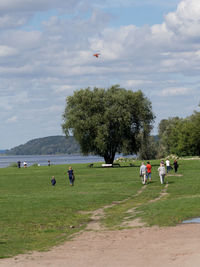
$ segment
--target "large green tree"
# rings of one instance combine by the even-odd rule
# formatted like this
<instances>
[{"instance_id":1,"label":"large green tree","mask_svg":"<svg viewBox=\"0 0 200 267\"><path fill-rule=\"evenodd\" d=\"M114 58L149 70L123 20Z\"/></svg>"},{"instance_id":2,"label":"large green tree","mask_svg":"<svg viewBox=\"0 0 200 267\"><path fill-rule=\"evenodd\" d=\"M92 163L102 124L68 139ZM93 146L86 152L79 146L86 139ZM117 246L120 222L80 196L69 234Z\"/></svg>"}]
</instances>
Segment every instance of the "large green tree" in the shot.
<instances>
[{"instance_id":1,"label":"large green tree","mask_svg":"<svg viewBox=\"0 0 200 267\"><path fill-rule=\"evenodd\" d=\"M67 97L65 111L63 115L64 122L62 126L66 136L73 135L80 145L83 154L93 153L102 156L105 160L106 163L113 163L116 152L131 153L129 154L137 153L141 145L142 137L149 135L152 128L152 124L154 120L154 115L152 111L152 107L150 102L140 90L135 92L121 88L117 84L108 89L96 88L92 89L88 88L75 91L73 96Z\"/></svg>"},{"instance_id":2,"label":"large green tree","mask_svg":"<svg viewBox=\"0 0 200 267\"><path fill-rule=\"evenodd\" d=\"M170 118L167 120L162 120L159 125L159 130L160 144L165 152L165 154L176 154L179 156L187 156L191 155L192 156L196 155L200 156L200 112L195 111L192 115L183 119L178 117Z\"/></svg>"}]
</instances>

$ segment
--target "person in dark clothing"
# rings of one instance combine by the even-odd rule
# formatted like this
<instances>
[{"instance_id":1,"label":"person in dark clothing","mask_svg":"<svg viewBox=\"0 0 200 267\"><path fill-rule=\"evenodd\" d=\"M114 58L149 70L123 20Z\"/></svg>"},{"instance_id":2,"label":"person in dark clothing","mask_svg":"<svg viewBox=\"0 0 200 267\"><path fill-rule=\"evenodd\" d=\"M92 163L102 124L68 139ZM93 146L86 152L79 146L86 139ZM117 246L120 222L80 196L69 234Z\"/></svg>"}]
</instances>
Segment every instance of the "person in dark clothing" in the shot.
<instances>
[{"instance_id":1,"label":"person in dark clothing","mask_svg":"<svg viewBox=\"0 0 200 267\"><path fill-rule=\"evenodd\" d=\"M52 186L55 186L56 183L55 176L52 176L51 182Z\"/></svg>"},{"instance_id":2,"label":"person in dark clothing","mask_svg":"<svg viewBox=\"0 0 200 267\"><path fill-rule=\"evenodd\" d=\"M178 168L178 164L177 160L174 160L174 164L173 162L175 173L176 173Z\"/></svg>"},{"instance_id":3,"label":"person in dark clothing","mask_svg":"<svg viewBox=\"0 0 200 267\"><path fill-rule=\"evenodd\" d=\"M50 160L48 160L48 166L50 166Z\"/></svg>"},{"instance_id":4,"label":"person in dark clothing","mask_svg":"<svg viewBox=\"0 0 200 267\"><path fill-rule=\"evenodd\" d=\"M18 168L21 168L21 161L18 161L17 164Z\"/></svg>"},{"instance_id":5,"label":"person in dark clothing","mask_svg":"<svg viewBox=\"0 0 200 267\"><path fill-rule=\"evenodd\" d=\"M70 165L68 172L68 173L70 184L71 187L72 185L73 187L75 178L74 173L72 168Z\"/></svg>"}]
</instances>

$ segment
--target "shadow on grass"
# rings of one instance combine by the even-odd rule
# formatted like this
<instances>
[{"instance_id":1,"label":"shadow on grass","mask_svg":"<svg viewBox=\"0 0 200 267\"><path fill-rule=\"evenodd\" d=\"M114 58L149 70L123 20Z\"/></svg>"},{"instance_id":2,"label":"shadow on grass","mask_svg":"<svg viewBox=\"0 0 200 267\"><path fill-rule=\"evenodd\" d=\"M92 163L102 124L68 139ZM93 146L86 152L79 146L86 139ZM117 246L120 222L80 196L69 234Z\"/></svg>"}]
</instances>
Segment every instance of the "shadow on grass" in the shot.
<instances>
[{"instance_id":1,"label":"shadow on grass","mask_svg":"<svg viewBox=\"0 0 200 267\"><path fill-rule=\"evenodd\" d=\"M137 166L131 166L127 165L129 166L115 166L109 167L95 166L89 168L93 169L98 168L107 169L120 168L132 168L137 167L137 168L141 167L139 165Z\"/></svg>"},{"instance_id":2,"label":"shadow on grass","mask_svg":"<svg viewBox=\"0 0 200 267\"><path fill-rule=\"evenodd\" d=\"M166 183L171 184L176 183L173 181L169 181Z\"/></svg>"}]
</instances>

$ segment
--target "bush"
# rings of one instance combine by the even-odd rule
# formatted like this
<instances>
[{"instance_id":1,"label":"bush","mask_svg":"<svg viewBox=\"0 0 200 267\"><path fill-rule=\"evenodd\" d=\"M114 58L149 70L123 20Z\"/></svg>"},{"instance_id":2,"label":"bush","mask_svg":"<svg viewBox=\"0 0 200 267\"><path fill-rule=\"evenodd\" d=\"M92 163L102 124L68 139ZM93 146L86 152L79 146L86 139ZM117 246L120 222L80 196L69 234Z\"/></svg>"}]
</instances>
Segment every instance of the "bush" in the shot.
<instances>
[{"instance_id":1,"label":"bush","mask_svg":"<svg viewBox=\"0 0 200 267\"><path fill-rule=\"evenodd\" d=\"M13 162L11 163L10 163L9 167L18 167L17 163Z\"/></svg>"},{"instance_id":2,"label":"bush","mask_svg":"<svg viewBox=\"0 0 200 267\"><path fill-rule=\"evenodd\" d=\"M35 163L31 166L34 167L36 167L41 166L37 163Z\"/></svg>"}]
</instances>

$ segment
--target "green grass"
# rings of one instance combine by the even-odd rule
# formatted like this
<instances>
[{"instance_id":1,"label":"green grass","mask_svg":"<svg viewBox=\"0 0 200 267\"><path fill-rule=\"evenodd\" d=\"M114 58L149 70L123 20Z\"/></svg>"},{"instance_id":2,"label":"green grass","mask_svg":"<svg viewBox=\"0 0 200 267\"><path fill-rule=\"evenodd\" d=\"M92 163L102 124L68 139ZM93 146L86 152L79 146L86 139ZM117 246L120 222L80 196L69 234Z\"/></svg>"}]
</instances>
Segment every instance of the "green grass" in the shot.
<instances>
[{"instance_id":1,"label":"green grass","mask_svg":"<svg viewBox=\"0 0 200 267\"><path fill-rule=\"evenodd\" d=\"M19 169L12 167L0 169L0 202L1 206L0 213L0 258L8 257L29 251L36 250L45 250L70 238L77 232L85 228L90 219L89 214L79 212L84 211L91 212L99 208L110 204L114 201L127 200L106 210L106 217L101 220L108 228L120 228L121 223L127 215L126 212L131 208L135 207L138 213L132 217L140 217L148 225L155 225L164 226L175 225L185 219L193 217L200 216L200 187L199 160L179 160L180 167L178 172L184 175L181 177L171 176L166 179L169 183L167 190L168 195L156 202L148 202L159 196L163 188L160 184L157 172L159 161L151 161L153 166L152 177L153 181L141 194L135 195L142 187L141 181L139 177L139 170L140 162L134 163L135 167L126 166L127 163L119 163L123 167L109 168L101 168L99 163L92 168L87 167L88 164L72 164L76 178L74 187L70 187L66 172L69 165L65 165L46 167L32 167ZM55 187L52 187L50 181L53 174L56 178L57 183Z\"/></svg>"}]
</instances>

